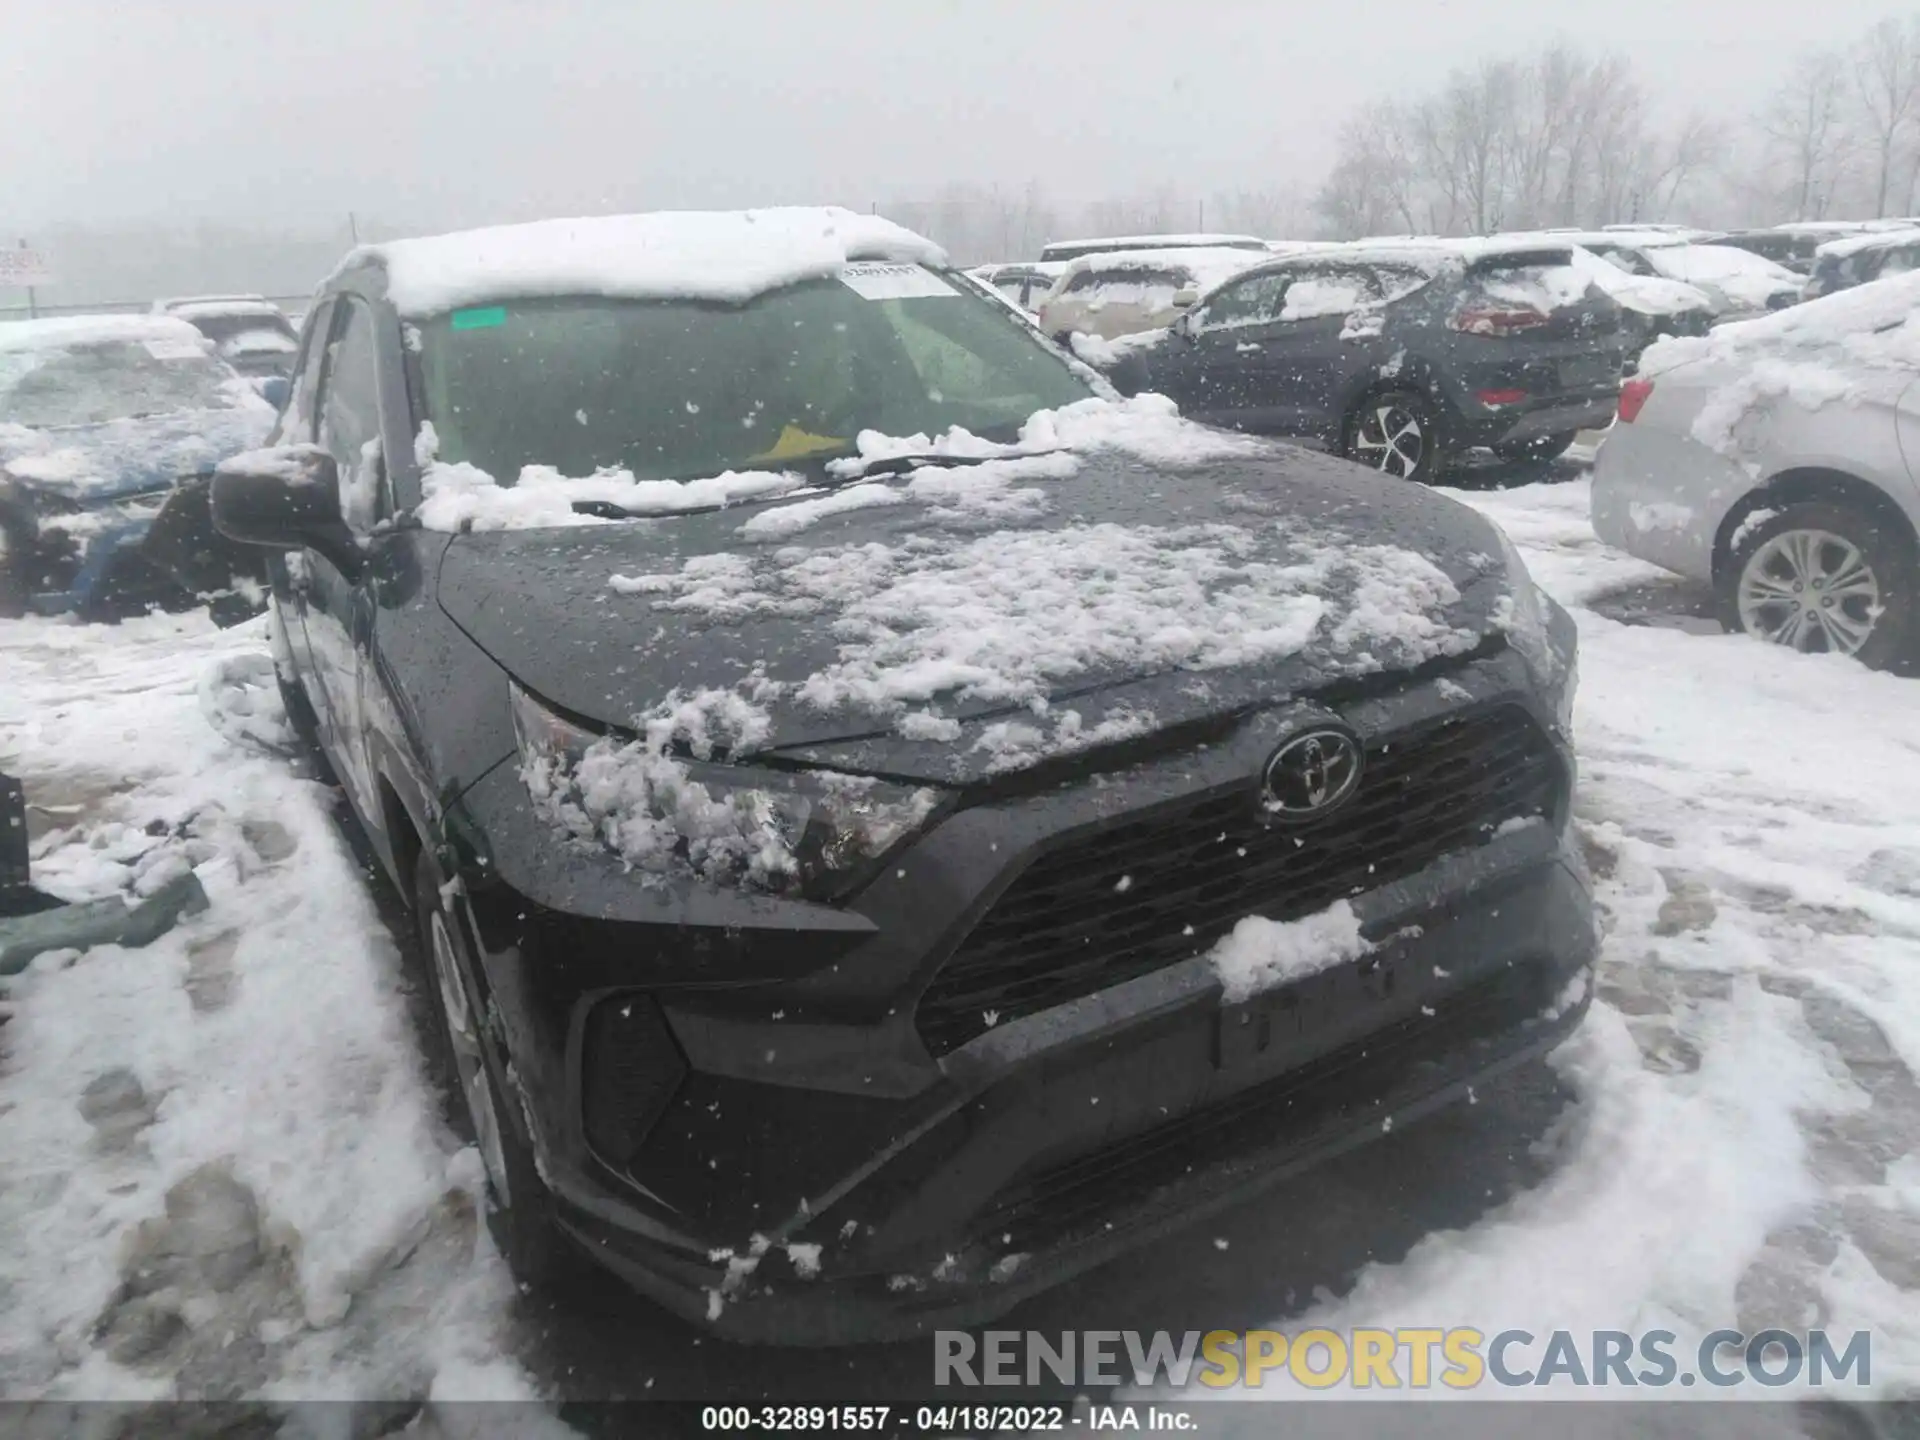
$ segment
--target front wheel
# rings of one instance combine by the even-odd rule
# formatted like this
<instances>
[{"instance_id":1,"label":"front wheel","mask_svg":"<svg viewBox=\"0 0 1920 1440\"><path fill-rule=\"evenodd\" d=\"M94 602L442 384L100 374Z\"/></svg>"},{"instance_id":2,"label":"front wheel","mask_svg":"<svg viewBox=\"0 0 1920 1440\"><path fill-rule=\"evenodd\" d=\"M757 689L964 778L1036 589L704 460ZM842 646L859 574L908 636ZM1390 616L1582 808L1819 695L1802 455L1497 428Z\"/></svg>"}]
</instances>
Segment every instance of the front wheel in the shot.
<instances>
[{"instance_id":1,"label":"front wheel","mask_svg":"<svg viewBox=\"0 0 1920 1440\"><path fill-rule=\"evenodd\" d=\"M499 1050L501 1042L489 1032L478 968L458 914L445 894L449 888L432 853L423 847L415 868L415 912L433 1023L425 1039L430 1074L447 1096L446 1118L458 1136L476 1145L487 1175L489 1229L517 1279L528 1285L547 1285L571 1270L572 1254L553 1219L551 1194L538 1173L528 1137L522 1135L520 1121L510 1109L513 1094Z\"/></svg>"},{"instance_id":2,"label":"front wheel","mask_svg":"<svg viewBox=\"0 0 1920 1440\"><path fill-rule=\"evenodd\" d=\"M1442 454L1442 427L1440 411L1428 397L1413 390L1393 390L1366 397L1347 420L1342 450L1347 457L1384 474L1421 483L1429 482L1438 471Z\"/></svg>"},{"instance_id":3,"label":"front wheel","mask_svg":"<svg viewBox=\"0 0 1920 1440\"><path fill-rule=\"evenodd\" d=\"M1911 540L1873 513L1841 503L1805 502L1786 506L1742 534L1716 585L1722 628L1808 653L1844 653L1875 669L1901 668L1916 658L1916 564Z\"/></svg>"}]
</instances>

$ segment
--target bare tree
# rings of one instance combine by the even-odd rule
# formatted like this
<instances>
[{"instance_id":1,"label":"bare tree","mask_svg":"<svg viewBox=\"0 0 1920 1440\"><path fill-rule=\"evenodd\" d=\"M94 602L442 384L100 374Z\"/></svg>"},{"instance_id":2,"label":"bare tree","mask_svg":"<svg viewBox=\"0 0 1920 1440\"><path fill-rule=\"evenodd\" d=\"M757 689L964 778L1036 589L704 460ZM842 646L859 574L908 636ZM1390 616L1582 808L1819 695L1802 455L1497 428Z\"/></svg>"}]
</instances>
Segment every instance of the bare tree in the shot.
<instances>
[{"instance_id":1,"label":"bare tree","mask_svg":"<svg viewBox=\"0 0 1920 1440\"><path fill-rule=\"evenodd\" d=\"M1901 21L1889 17L1872 26L1855 48L1855 92L1862 130L1871 147L1874 180L1873 215L1885 216L1896 163L1920 117L1920 15Z\"/></svg>"},{"instance_id":2,"label":"bare tree","mask_svg":"<svg viewBox=\"0 0 1920 1440\"><path fill-rule=\"evenodd\" d=\"M1762 130L1773 153L1768 157L1782 165L1785 181L1782 197L1794 219L1822 219L1834 201L1847 142L1848 76L1842 56L1830 51L1817 51L1800 59L1768 100L1761 117Z\"/></svg>"}]
</instances>

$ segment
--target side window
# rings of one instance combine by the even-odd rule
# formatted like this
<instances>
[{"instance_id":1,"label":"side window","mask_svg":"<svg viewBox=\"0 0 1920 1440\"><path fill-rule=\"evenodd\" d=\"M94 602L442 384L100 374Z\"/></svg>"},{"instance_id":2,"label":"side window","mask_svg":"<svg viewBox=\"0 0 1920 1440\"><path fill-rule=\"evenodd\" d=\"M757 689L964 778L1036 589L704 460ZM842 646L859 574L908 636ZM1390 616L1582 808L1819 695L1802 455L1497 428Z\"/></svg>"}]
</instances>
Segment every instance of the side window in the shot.
<instances>
[{"instance_id":1,"label":"side window","mask_svg":"<svg viewBox=\"0 0 1920 1440\"><path fill-rule=\"evenodd\" d=\"M291 379L287 404L275 433L274 444L312 443L316 410L316 402L327 336L332 316L332 300L325 300L316 305L307 326L302 347Z\"/></svg>"},{"instance_id":2,"label":"side window","mask_svg":"<svg viewBox=\"0 0 1920 1440\"><path fill-rule=\"evenodd\" d=\"M368 529L381 517L384 464L380 452L378 394L375 363L375 332L370 310L362 303L342 298L338 303L332 337L327 345L317 442L332 455L339 473L342 515L356 529Z\"/></svg>"},{"instance_id":3,"label":"side window","mask_svg":"<svg viewBox=\"0 0 1920 1440\"><path fill-rule=\"evenodd\" d=\"M1295 272L1273 272L1243 279L1217 291L1197 315L1194 323L1197 330L1220 330L1270 323L1280 317L1282 303L1296 277Z\"/></svg>"},{"instance_id":4,"label":"side window","mask_svg":"<svg viewBox=\"0 0 1920 1440\"><path fill-rule=\"evenodd\" d=\"M1375 266L1373 270L1374 277L1381 290L1380 300L1389 303L1405 298L1429 283L1431 276L1418 268L1396 266Z\"/></svg>"},{"instance_id":5,"label":"side window","mask_svg":"<svg viewBox=\"0 0 1920 1440\"><path fill-rule=\"evenodd\" d=\"M1324 267L1298 276L1288 289L1279 318L1287 323L1347 315L1359 308L1383 298L1378 283L1370 271L1355 267Z\"/></svg>"}]
</instances>

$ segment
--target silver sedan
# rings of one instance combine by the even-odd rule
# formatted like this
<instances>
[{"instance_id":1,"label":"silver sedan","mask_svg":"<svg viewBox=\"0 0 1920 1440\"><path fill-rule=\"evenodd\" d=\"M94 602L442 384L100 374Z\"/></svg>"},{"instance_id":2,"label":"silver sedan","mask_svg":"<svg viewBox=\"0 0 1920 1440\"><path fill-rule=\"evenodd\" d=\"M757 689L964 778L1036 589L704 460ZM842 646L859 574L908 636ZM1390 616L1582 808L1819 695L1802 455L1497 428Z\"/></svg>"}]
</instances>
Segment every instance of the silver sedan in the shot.
<instances>
[{"instance_id":1,"label":"silver sedan","mask_svg":"<svg viewBox=\"0 0 1920 1440\"><path fill-rule=\"evenodd\" d=\"M1875 668L1903 670L1920 663L1920 481L1920 284L1904 276L1691 340L1664 342L1648 352L1639 374L1623 385L1618 420L1599 449L1592 484L1592 521L1601 540L1712 588L1724 628L1804 651L1848 654Z\"/></svg>"}]
</instances>

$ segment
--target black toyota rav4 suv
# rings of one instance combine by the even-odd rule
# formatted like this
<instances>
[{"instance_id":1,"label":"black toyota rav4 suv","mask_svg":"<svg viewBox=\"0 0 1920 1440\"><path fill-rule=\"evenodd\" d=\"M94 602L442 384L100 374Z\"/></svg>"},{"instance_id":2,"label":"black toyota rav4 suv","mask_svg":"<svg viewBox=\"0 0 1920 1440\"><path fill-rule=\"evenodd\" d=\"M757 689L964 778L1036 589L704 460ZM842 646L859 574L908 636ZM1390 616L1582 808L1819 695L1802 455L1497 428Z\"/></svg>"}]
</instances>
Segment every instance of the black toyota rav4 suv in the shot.
<instances>
[{"instance_id":1,"label":"black toyota rav4 suv","mask_svg":"<svg viewBox=\"0 0 1920 1440\"><path fill-rule=\"evenodd\" d=\"M228 537L272 548L274 649L290 714L329 760L383 867L414 905L452 1119L478 1142L504 1251L530 1282L586 1258L692 1319L739 1338L820 1345L974 1322L1447 1100L1564 1038L1586 1009L1595 941L1587 880L1569 834L1574 631L1490 521L1436 494L1322 455L1191 425L1159 399L1125 402L913 237L837 211L807 227L761 211L744 230L724 217L641 217L356 251L316 297L275 447L231 460L213 481L214 521ZM799 260L754 254L806 232Z\"/></svg>"}]
</instances>

